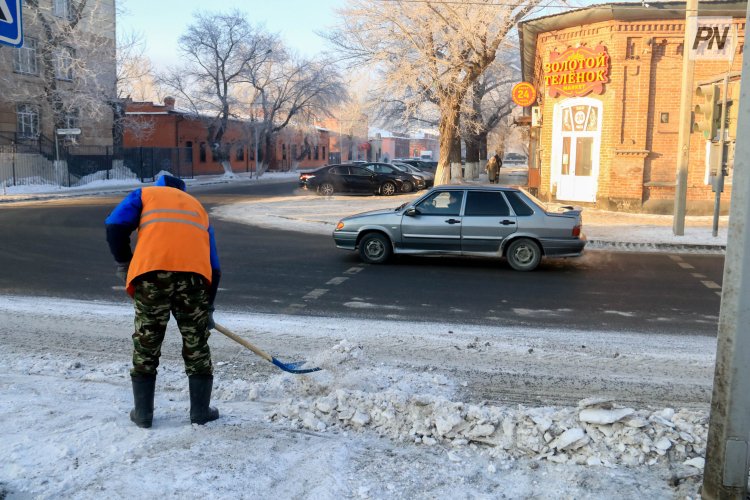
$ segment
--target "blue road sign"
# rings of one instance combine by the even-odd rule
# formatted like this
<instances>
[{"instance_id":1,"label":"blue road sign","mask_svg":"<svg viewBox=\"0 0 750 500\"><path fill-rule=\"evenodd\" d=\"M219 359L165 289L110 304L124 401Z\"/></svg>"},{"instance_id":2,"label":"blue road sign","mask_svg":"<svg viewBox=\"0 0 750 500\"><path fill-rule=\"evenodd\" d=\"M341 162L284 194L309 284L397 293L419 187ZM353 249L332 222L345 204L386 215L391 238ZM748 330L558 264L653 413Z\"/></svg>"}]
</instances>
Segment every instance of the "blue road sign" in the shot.
<instances>
[{"instance_id":1,"label":"blue road sign","mask_svg":"<svg viewBox=\"0 0 750 500\"><path fill-rule=\"evenodd\" d=\"M22 17L22 9L21 0L0 0L0 44L10 45L16 47L22 46L23 42Z\"/></svg>"}]
</instances>

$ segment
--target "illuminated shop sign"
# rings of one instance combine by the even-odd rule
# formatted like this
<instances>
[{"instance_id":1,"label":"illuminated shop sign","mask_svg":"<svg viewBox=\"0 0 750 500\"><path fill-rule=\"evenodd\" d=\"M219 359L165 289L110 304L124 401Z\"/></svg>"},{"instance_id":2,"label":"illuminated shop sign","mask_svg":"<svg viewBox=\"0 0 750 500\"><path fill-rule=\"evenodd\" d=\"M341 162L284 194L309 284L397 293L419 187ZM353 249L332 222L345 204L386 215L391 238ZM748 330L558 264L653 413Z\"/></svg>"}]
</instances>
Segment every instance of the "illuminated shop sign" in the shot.
<instances>
[{"instance_id":1,"label":"illuminated shop sign","mask_svg":"<svg viewBox=\"0 0 750 500\"><path fill-rule=\"evenodd\" d=\"M609 83L610 59L606 47L599 45L594 48L585 47L569 48L561 53L554 51L550 53L550 61L544 65L544 79L550 97L565 96L571 97L578 96L584 96L590 93L599 94L604 93L604 84Z\"/></svg>"}]
</instances>

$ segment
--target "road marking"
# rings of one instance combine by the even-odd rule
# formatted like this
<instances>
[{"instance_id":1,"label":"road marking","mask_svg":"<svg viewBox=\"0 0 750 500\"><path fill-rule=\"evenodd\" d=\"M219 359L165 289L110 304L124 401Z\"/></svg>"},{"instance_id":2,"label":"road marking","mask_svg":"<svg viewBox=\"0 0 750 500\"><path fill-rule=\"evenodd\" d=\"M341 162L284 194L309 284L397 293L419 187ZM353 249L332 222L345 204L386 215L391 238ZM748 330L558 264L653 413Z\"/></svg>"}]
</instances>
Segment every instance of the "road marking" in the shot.
<instances>
[{"instance_id":1,"label":"road marking","mask_svg":"<svg viewBox=\"0 0 750 500\"><path fill-rule=\"evenodd\" d=\"M671 255L668 257L674 261L679 262L677 261L682 261L682 258L679 256L673 255Z\"/></svg>"},{"instance_id":2,"label":"road marking","mask_svg":"<svg viewBox=\"0 0 750 500\"><path fill-rule=\"evenodd\" d=\"M707 277L706 276L700 273L692 273L692 276L699 279L703 279Z\"/></svg>"},{"instance_id":3,"label":"road marking","mask_svg":"<svg viewBox=\"0 0 750 500\"><path fill-rule=\"evenodd\" d=\"M708 280L703 280L701 281L707 288L712 289L721 289L721 286L718 284L712 281Z\"/></svg>"},{"instance_id":4,"label":"road marking","mask_svg":"<svg viewBox=\"0 0 750 500\"><path fill-rule=\"evenodd\" d=\"M686 269L695 269L693 268L695 267L690 264L683 262L678 262L678 264L681 268Z\"/></svg>"},{"instance_id":5,"label":"road marking","mask_svg":"<svg viewBox=\"0 0 750 500\"><path fill-rule=\"evenodd\" d=\"M304 304L300 304L294 303L288 306L289 308L293 308L298 309L304 308L308 305Z\"/></svg>"},{"instance_id":6,"label":"road marking","mask_svg":"<svg viewBox=\"0 0 750 500\"><path fill-rule=\"evenodd\" d=\"M341 284L350 278L344 277L336 277L325 283L328 285L337 285Z\"/></svg>"},{"instance_id":7,"label":"road marking","mask_svg":"<svg viewBox=\"0 0 750 500\"><path fill-rule=\"evenodd\" d=\"M365 268L363 267L352 267L344 272L344 274L356 274L360 272Z\"/></svg>"},{"instance_id":8,"label":"road marking","mask_svg":"<svg viewBox=\"0 0 750 500\"><path fill-rule=\"evenodd\" d=\"M316 299L327 293L328 289L314 289L303 297L302 296L303 300L308 299Z\"/></svg>"}]
</instances>

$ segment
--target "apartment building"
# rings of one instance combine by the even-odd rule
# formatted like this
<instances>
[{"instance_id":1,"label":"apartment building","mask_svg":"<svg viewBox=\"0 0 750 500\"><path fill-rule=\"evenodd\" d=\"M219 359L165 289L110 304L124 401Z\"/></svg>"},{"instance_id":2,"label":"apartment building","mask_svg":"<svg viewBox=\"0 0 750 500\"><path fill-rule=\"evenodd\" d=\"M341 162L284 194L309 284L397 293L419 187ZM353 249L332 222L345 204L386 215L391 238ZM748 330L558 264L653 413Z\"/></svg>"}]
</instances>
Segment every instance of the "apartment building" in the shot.
<instances>
[{"instance_id":1,"label":"apartment building","mask_svg":"<svg viewBox=\"0 0 750 500\"><path fill-rule=\"evenodd\" d=\"M49 158L68 143L91 146L113 146L113 115L112 106L116 98L115 25L116 21L115 0L40 0L36 2L23 2L24 45L19 48L1 46L0 51L0 149L31 154L35 151ZM59 129L80 129L80 135L58 135Z\"/></svg>"}]
</instances>

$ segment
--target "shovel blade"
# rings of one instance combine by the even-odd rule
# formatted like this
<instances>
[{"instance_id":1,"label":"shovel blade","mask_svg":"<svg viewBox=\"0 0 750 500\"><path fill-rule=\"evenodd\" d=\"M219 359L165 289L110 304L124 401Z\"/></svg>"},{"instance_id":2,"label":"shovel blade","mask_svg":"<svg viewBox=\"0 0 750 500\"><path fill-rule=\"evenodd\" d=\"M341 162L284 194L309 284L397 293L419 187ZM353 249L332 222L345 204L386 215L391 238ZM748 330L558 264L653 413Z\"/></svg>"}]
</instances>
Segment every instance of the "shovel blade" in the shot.
<instances>
[{"instance_id":1,"label":"shovel blade","mask_svg":"<svg viewBox=\"0 0 750 500\"><path fill-rule=\"evenodd\" d=\"M307 361L303 361L288 363L284 363L275 358L276 357L272 358L272 363L279 368L287 372L297 374L302 374L316 372L322 369L318 367L310 368L298 368L304 365Z\"/></svg>"}]
</instances>

